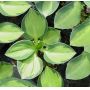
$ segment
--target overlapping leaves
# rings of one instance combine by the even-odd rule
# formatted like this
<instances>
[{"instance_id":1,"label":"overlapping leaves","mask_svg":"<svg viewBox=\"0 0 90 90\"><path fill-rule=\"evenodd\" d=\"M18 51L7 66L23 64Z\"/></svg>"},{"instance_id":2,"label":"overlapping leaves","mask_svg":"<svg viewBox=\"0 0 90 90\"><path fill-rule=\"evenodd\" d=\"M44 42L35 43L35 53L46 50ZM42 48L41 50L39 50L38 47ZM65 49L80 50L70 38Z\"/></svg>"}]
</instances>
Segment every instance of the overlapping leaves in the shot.
<instances>
[{"instance_id":1,"label":"overlapping leaves","mask_svg":"<svg viewBox=\"0 0 90 90\"><path fill-rule=\"evenodd\" d=\"M36 77L42 72L43 68L43 63L40 57L38 57L38 51L42 52L40 53L44 52L44 56L43 58L48 62L52 64L59 64L64 63L69 60L75 55L75 51L72 48L65 44L59 43L60 38L61 39L60 35L60 31L56 29L51 27L47 27L47 22L45 18L38 12L36 10L30 9L29 11L24 18L22 22L22 30L26 33L23 35L27 35L28 36L28 40L22 40L17 42L11 46L8 50L5 55L16 60L18 60L17 65L17 67L22 79L32 79ZM63 56L66 55L66 57ZM44 48L45 47L47 48Z\"/></svg>"}]
</instances>

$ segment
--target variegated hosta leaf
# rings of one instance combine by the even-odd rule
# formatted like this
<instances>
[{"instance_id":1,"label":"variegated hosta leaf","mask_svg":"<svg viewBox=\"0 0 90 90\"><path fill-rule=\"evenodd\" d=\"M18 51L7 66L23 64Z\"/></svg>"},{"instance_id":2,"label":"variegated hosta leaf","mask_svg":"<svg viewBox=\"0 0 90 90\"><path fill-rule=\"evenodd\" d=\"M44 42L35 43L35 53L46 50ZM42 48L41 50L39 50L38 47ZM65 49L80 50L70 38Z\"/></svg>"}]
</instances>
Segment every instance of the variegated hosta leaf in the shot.
<instances>
[{"instance_id":1,"label":"variegated hosta leaf","mask_svg":"<svg viewBox=\"0 0 90 90\"><path fill-rule=\"evenodd\" d=\"M24 18L22 22L22 30L24 30L27 35L28 36L32 38L37 41L37 39L41 37L44 33L46 29L47 25L46 19L37 11L32 9L31 8Z\"/></svg>"},{"instance_id":2,"label":"variegated hosta leaf","mask_svg":"<svg viewBox=\"0 0 90 90\"><path fill-rule=\"evenodd\" d=\"M58 42L59 42L60 38L61 40L60 31L54 28L50 27L49 27L47 32L45 34L43 38L43 42L44 44L48 44L49 45L54 44Z\"/></svg>"},{"instance_id":3,"label":"variegated hosta leaf","mask_svg":"<svg viewBox=\"0 0 90 90\"><path fill-rule=\"evenodd\" d=\"M90 8L90 1L84 1L84 3L88 6L86 7Z\"/></svg>"},{"instance_id":4,"label":"variegated hosta leaf","mask_svg":"<svg viewBox=\"0 0 90 90\"><path fill-rule=\"evenodd\" d=\"M61 75L55 70L47 66L43 72L42 73L39 80L40 86L45 87L59 87L63 86L63 81Z\"/></svg>"},{"instance_id":5,"label":"variegated hosta leaf","mask_svg":"<svg viewBox=\"0 0 90 90\"><path fill-rule=\"evenodd\" d=\"M0 2L0 13L5 16L17 16L22 14L27 11L30 7L31 6L28 2L24 1L13 1L15 2L11 1L3 1L5 2Z\"/></svg>"},{"instance_id":6,"label":"variegated hosta leaf","mask_svg":"<svg viewBox=\"0 0 90 90\"><path fill-rule=\"evenodd\" d=\"M21 30L18 26L12 23L6 22L2 23L0 23L0 43L8 43L12 42L16 40L22 35L23 35L24 32L22 31Z\"/></svg>"},{"instance_id":7,"label":"variegated hosta leaf","mask_svg":"<svg viewBox=\"0 0 90 90\"><path fill-rule=\"evenodd\" d=\"M75 46L85 46L90 45L90 38L89 40L90 36L90 17L88 18L82 23L74 28L71 34L70 39L70 45Z\"/></svg>"},{"instance_id":8,"label":"variegated hosta leaf","mask_svg":"<svg viewBox=\"0 0 90 90\"><path fill-rule=\"evenodd\" d=\"M74 50L69 46L63 43L58 43L50 46L48 46L48 49L47 47L45 51L44 49L44 58L48 63L55 64L61 64L67 62L69 60L76 54Z\"/></svg>"},{"instance_id":9,"label":"variegated hosta leaf","mask_svg":"<svg viewBox=\"0 0 90 90\"><path fill-rule=\"evenodd\" d=\"M7 56L16 60L21 60L25 59L29 57L35 52L35 48L33 43L29 40L23 40L19 41L14 44L9 48L5 54Z\"/></svg>"},{"instance_id":10,"label":"variegated hosta leaf","mask_svg":"<svg viewBox=\"0 0 90 90\"><path fill-rule=\"evenodd\" d=\"M82 54L78 56L73 59L67 64L66 73L66 78L68 79L77 80L82 79L88 76L89 74L90 76L90 54L89 54L85 52L82 53Z\"/></svg>"},{"instance_id":11,"label":"variegated hosta leaf","mask_svg":"<svg viewBox=\"0 0 90 90\"><path fill-rule=\"evenodd\" d=\"M2 62L1 60L0 65L0 79L2 79L7 78L12 76L13 72L13 65L9 64L10 63Z\"/></svg>"},{"instance_id":12,"label":"variegated hosta leaf","mask_svg":"<svg viewBox=\"0 0 90 90\"><path fill-rule=\"evenodd\" d=\"M34 87L35 85L30 81L23 80L16 78L6 78L8 79L4 79L0 80L0 86L3 87L25 87L29 86L30 87Z\"/></svg>"},{"instance_id":13,"label":"variegated hosta leaf","mask_svg":"<svg viewBox=\"0 0 90 90\"><path fill-rule=\"evenodd\" d=\"M57 1L38 1L40 2L36 2L36 5L35 3L37 10L38 8L38 11L46 17L50 15L55 12L59 5L59 2Z\"/></svg>"},{"instance_id":14,"label":"variegated hosta leaf","mask_svg":"<svg viewBox=\"0 0 90 90\"><path fill-rule=\"evenodd\" d=\"M41 59L35 54L33 55L27 59L22 61L18 61L17 63L17 67L22 79L32 79L36 77L42 72L43 68L43 63Z\"/></svg>"},{"instance_id":15,"label":"variegated hosta leaf","mask_svg":"<svg viewBox=\"0 0 90 90\"><path fill-rule=\"evenodd\" d=\"M55 16L54 22L54 26L55 28L64 29L70 29L77 25L80 21L82 7L81 2L77 1L73 1L75 2L72 2L64 6L60 9L58 10Z\"/></svg>"}]
</instances>

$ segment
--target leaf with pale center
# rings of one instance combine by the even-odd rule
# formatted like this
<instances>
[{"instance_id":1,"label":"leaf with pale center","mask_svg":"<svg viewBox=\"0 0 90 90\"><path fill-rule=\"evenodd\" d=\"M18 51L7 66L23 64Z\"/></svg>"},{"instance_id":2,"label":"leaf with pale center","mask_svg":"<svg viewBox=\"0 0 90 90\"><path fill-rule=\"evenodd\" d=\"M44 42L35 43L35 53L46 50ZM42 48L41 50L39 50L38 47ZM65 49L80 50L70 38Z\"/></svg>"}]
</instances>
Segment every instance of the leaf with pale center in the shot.
<instances>
[{"instance_id":1,"label":"leaf with pale center","mask_svg":"<svg viewBox=\"0 0 90 90\"><path fill-rule=\"evenodd\" d=\"M17 16L22 14L28 10L31 6L28 2L24 1L13 1L15 2L11 1L3 1L5 2L0 2L0 13L5 16L11 16L9 17L13 16Z\"/></svg>"},{"instance_id":2,"label":"leaf with pale center","mask_svg":"<svg viewBox=\"0 0 90 90\"><path fill-rule=\"evenodd\" d=\"M31 56L35 51L35 47L33 43L29 40L23 40L19 41L14 44L9 48L5 54L7 56L16 60L22 60L27 58Z\"/></svg>"},{"instance_id":3,"label":"leaf with pale center","mask_svg":"<svg viewBox=\"0 0 90 90\"><path fill-rule=\"evenodd\" d=\"M19 38L21 37L19 36L22 36L24 32L16 25L12 23L8 22L3 22L5 23L0 23L0 43L9 43L14 41L18 39Z\"/></svg>"},{"instance_id":4,"label":"leaf with pale center","mask_svg":"<svg viewBox=\"0 0 90 90\"><path fill-rule=\"evenodd\" d=\"M42 72L43 68L43 63L41 59L35 54L33 55L27 59L23 61L18 61L17 63L17 67L20 75L22 79L32 79L36 77Z\"/></svg>"},{"instance_id":5,"label":"leaf with pale center","mask_svg":"<svg viewBox=\"0 0 90 90\"><path fill-rule=\"evenodd\" d=\"M55 28L64 29L70 29L77 25L80 21L81 17L81 13L82 7L81 2L77 1L73 1L75 2L72 2L64 6L57 11L54 19L54 26Z\"/></svg>"},{"instance_id":6,"label":"leaf with pale center","mask_svg":"<svg viewBox=\"0 0 90 90\"><path fill-rule=\"evenodd\" d=\"M59 2L57 1L40 1L35 3L36 7L40 13L44 15L46 17L50 15L55 12L59 5Z\"/></svg>"},{"instance_id":7,"label":"leaf with pale center","mask_svg":"<svg viewBox=\"0 0 90 90\"><path fill-rule=\"evenodd\" d=\"M74 50L69 46L63 43L56 43L58 44L51 45L47 47L44 51L44 58L48 63L55 64L61 64L67 62L69 60L76 54Z\"/></svg>"}]
</instances>

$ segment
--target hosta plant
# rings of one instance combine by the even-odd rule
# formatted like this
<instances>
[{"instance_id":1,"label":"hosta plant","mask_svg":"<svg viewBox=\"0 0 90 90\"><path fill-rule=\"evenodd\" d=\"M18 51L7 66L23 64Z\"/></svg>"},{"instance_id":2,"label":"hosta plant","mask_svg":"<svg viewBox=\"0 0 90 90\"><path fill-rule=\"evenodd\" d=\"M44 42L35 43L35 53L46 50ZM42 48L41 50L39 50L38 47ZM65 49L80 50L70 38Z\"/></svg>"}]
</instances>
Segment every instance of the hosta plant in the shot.
<instances>
[{"instance_id":1,"label":"hosta plant","mask_svg":"<svg viewBox=\"0 0 90 90\"><path fill-rule=\"evenodd\" d=\"M14 65L17 69L21 79L17 78L12 75L13 71L12 66L13 68L13 65L4 63L5 64L1 63L1 67L0 69L2 73L0 75L0 86L32 86L51 87L59 87L64 86L64 81L63 77L59 71L58 71L57 67L61 68L60 65L67 64L66 71L65 73L66 79L75 80L79 80L84 78L90 75L90 45L89 33L90 31L90 17L86 14L85 13L86 17L83 16L82 13L84 11L84 7L89 7L89 2L87 1L85 2L75 1L62 4L62 2L56 1L36 1L32 3L30 2L22 1L13 3L12 1L3 1L5 2L0 2L0 13L4 16L15 17L20 15L24 13L28 10L28 11L24 17L21 22L21 27L13 23L9 22L4 22L0 23L0 43L4 43L8 44L9 43L14 43L8 49L5 53L5 56L11 58ZM70 44L67 44L63 42L62 41L63 38L62 33L65 29L70 31L71 32L70 37L70 41L69 39ZM74 51L75 47L79 48L80 47L84 47L84 51L79 55L77 55L78 53ZM48 21L49 16L53 14L54 15L54 19L53 24L55 25L50 25ZM37 85L31 81L35 79L37 80ZM2 71L4 70L8 71L6 72ZM4 74L8 73L7 76Z\"/></svg>"}]
</instances>

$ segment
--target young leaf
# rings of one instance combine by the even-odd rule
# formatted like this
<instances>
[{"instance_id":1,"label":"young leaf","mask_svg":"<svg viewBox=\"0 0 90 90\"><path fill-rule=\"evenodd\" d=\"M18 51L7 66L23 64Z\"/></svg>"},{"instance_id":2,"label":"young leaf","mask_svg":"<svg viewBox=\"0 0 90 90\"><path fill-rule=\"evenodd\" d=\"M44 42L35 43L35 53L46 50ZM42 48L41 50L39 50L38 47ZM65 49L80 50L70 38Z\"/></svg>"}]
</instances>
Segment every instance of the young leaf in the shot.
<instances>
[{"instance_id":1,"label":"young leaf","mask_svg":"<svg viewBox=\"0 0 90 90\"><path fill-rule=\"evenodd\" d=\"M46 67L44 71L43 71L40 77L40 83L42 87L59 87L63 86L63 81L61 75L55 70L47 66Z\"/></svg>"},{"instance_id":2,"label":"young leaf","mask_svg":"<svg viewBox=\"0 0 90 90\"><path fill-rule=\"evenodd\" d=\"M90 1L84 1L84 3L88 6L86 7L90 8Z\"/></svg>"},{"instance_id":3,"label":"young leaf","mask_svg":"<svg viewBox=\"0 0 90 90\"><path fill-rule=\"evenodd\" d=\"M4 62L1 61L0 64L0 79L2 79L7 78L12 76L13 72L13 66L11 64Z\"/></svg>"},{"instance_id":4,"label":"young leaf","mask_svg":"<svg viewBox=\"0 0 90 90\"><path fill-rule=\"evenodd\" d=\"M47 32L45 34L43 38L43 42L44 44L48 44L49 45L54 44L58 42L59 42L60 38L61 40L60 31L54 28L50 27L49 27Z\"/></svg>"},{"instance_id":5,"label":"young leaf","mask_svg":"<svg viewBox=\"0 0 90 90\"><path fill-rule=\"evenodd\" d=\"M90 45L90 38L89 40L90 36L90 33L89 35L90 31L90 17L88 18L82 23L74 28L71 34L70 39L70 45L75 46L85 46Z\"/></svg>"},{"instance_id":6,"label":"young leaf","mask_svg":"<svg viewBox=\"0 0 90 90\"><path fill-rule=\"evenodd\" d=\"M68 79L77 80L82 79L88 76L89 74L90 76L90 54L89 54L85 52L82 53L82 54L78 56L73 59L67 64L66 73L66 78Z\"/></svg>"},{"instance_id":7,"label":"young leaf","mask_svg":"<svg viewBox=\"0 0 90 90\"><path fill-rule=\"evenodd\" d=\"M69 46L63 43L58 43L50 46L48 46L48 49L47 47L45 51L44 49L44 58L48 63L55 64L61 64L67 62L69 60L76 54L74 50Z\"/></svg>"},{"instance_id":8,"label":"young leaf","mask_svg":"<svg viewBox=\"0 0 90 90\"><path fill-rule=\"evenodd\" d=\"M16 60L21 60L25 59L29 57L35 52L35 48L33 43L29 40L23 40L19 41L14 44L9 48L5 54L7 56Z\"/></svg>"},{"instance_id":9,"label":"young leaf","mask_svg":"<svg viewBox=\"0 0 90 90\"><path fill-rule=\"evenodd\" d=\"M25 87L29 86L30 87L34 87L35 86L32 82L24 80L22 80L15 78L6 78L8 79L4 79L0 80L0 86L3 87Z\"/></svg>"},{"instance_id":10,"label":"young leaf","mask_svg":"<svg viewBox=\"0 0 90 90\"><path fill-rule=\"evenodd\" d=\"M14 2L12 1L7 2L9 1L3 1L5 2L0 2L0 13L5 16L17 16L22 14L27 11L30 7L31 6L28 2L24 1L15 1Z\"/></svg>"},{"instance_id":11,"label":"young leaf","mask_svg":"<svg viewBox=\"0 0 90 90\"><path fill-rule=\"evenodd\" d=\"M43 63L41 59L35 54L33 55L27 59L23 61L18 61L17 63L17 67L22 79L32 79L36 77L42 72L43 68Z\"/></svg>"},{"instance_id":12,"label":"young leaf","mask_svg":"<svg viewBox=\"0 0 90 90\"><path fill-rule=\"evenodd\" d=\"M59 5L59 2L57 1L40 1L35 3L36 7L40 13L44 15L46 17L50 15L55 12Z\"/></svg>"},{"instance_id":13,"label":"young leaf","mask_svg":"<svg viewBox=\"0 0 90 90\"><path fill-rule=\"evenodd\" d=\"M70 29L77 25L80 21L81 11L82 7L80 2L79 1L75 1L73 2L72 2L64 6L60 9L58 10L55 16L54 21L54 26L55 28L64 29Z\"/></svg>"},{"instance_id":14,"label":"young leaf","mask_svg":"<svg viewBox=\"0 0 90 90\"><path fill-rule=\"evenodd\" d=\"M18 26L12 23L6 22L4 23L0 23L0 43L8 43L12 42L16 40L22 35L23 35L24 32L22 31L21 30Z\"/></svg>"},{"instance_id":15,"label":"young leaf","mask_svg":"<svg viewBox=\"0 0 90 90\"><path fill-rule=\"evenodd\" d=\"M39 38L43 35L46 29L47 25L46 19L37 11L32 9L30 9L26 16L24 18L22 22L22 30L24 30L27 35L37 41L38 39Z\"/></svg>"}]
</instances>

